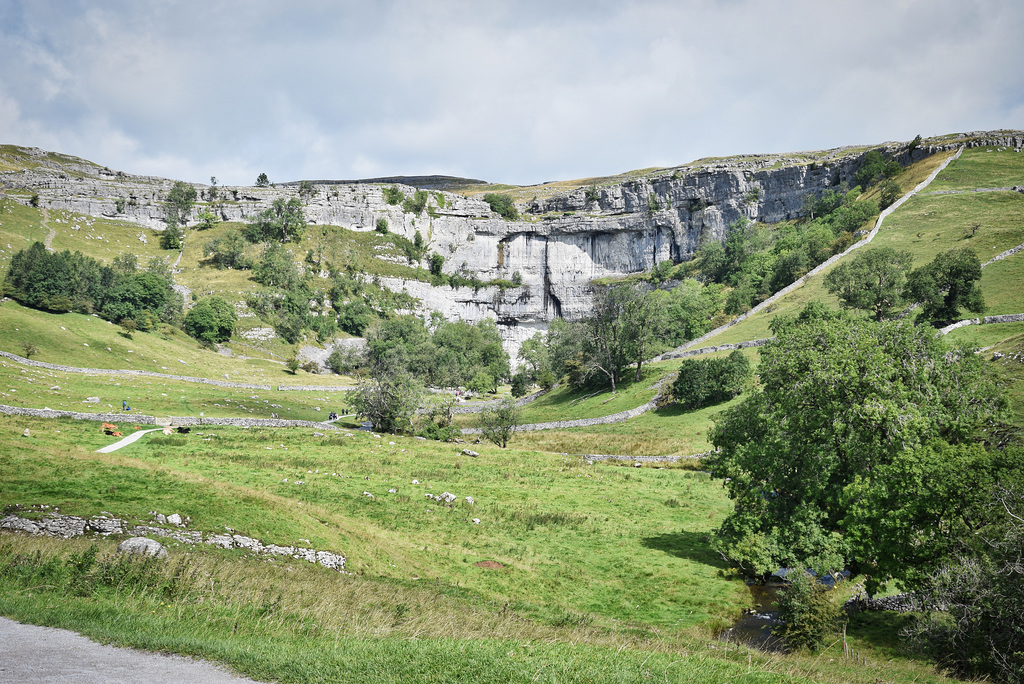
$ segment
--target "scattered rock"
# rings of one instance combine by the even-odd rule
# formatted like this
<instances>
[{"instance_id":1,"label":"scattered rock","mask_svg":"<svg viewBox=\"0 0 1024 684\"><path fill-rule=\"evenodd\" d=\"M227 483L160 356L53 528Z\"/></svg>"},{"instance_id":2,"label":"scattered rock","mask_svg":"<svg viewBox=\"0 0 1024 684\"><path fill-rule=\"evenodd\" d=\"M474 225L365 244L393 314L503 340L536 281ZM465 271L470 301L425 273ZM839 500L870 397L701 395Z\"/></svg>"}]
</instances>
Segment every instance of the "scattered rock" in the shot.
<instances>
[{"instance_id":1,"label":"scattered rock","mask_svg":"<svg viewBox=\"0 0 1024 684\"><path fill-rule=\"evenodd\" d=\"M473 518L472 521L473 524L480 524L481 520L478 518Z\"/></svg>"},{"instance_id":2,"label":"scattered rock","mask_svg":"<svg viewBox=\"0 0 1024 684\"><path fill-rule=\"evenodd\" d=\"M175 513L175 514L168 515L166 519L168 523L178 526L181 526L182 522L181 516Z\"/></svg>"},{"instance_id":3,"label":"scattered rock","mask_svg":"<svg viewBox=\"0 0 1024 684\"><path fill-rule=\"evenodd\" d=\"M96 397L87 397L84 401L83 403L100 403L100 399L97 395Z\"/></svg>"},{"instance_id":4,"label":"scattered rock","mask_svg":"<svg viewBox=\"0 0 1024 684\"><path fill-rule=\"evenodd\" d=\"M167 556L167 552L164 546L155 540L145 537L132 537L121 542L117 548L118 552L124 553L146 555L162 558Z\"/></svg>"},{"instance_id":5,"label":"scattered rock","mask_svg":"<svg viewBox=\"0 0 1024 684\"><path fill-rule=\"evenodd\" d=\"M25 437L30 437L30 430L27 428L23 431L22 436Z\"/></svg>"},{"instance_id":6,"label":"scattered rock","mask_svg":"<svg viewBox=\"0 0 1024 684\"><path fill-rule=\"evenodd\" d=\"M470 457L474 457L474 458L479 456L479 453L473 450L467 448L462 450L462 454Z\"/></svg>"},{"instance_id":7,"label":"scattered rock","mask_svg":"<svg viewBox=\"0 0 1024 684\"><path fill-rule=\"evenodd\" d=\"M475 501L473 497L469 496L467 496L466 498L465 496L465 501L471 505L475 505Z\"/></svg>"}]
</instances>

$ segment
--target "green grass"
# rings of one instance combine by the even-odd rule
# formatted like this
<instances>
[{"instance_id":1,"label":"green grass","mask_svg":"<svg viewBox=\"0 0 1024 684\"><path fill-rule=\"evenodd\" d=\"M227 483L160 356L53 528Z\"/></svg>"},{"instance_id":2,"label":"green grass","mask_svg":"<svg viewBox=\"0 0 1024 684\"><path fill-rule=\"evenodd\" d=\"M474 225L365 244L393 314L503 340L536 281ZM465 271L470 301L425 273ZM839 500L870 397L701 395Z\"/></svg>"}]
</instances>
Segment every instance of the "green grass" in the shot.
<instances>
[{"instance_id":1,"label":"green grass","mask_svg":"<svg viewBox=\"0 0 1024 684\"><path fill-rule=\"evenodd\" d=\"M954 190L972 190L976 188L1010 187L1024 184L1024 154L1018 153L1011 149L1001 151L992 147L978 147L964 150L959 159L952 162L934 182L927 188L926 192Z\"/></svg>"},{"instance_id":2,"label":"green grass","mask_svg":"<svg viewBox=\"0 0 1024 684\"><path fill-rule=\"evenodd\" d=\"M344 676L375 681L543 680L558 681L790 681L942 681L925 665L888 650L874 667L853 667L834 651L822 657L782 657L733 648L730 654L708 636L751 600L744 586L709 548L706 536L730 507L723 489L704 474L680 469L628 468L518 450L481 447L479 459L462 457L457 446L362 434L318 439L308 430L216 429L216 435L192 433L179 442L146 439L108 456L93 451L106 440L92 424L0 417L0 507L55 505L68 514L91 515L106 510L120 517L149 520L149 510L189 515L192 529L220 532L225 526L270 543L307 545L347 553L347 575L288 560L265 561L241 553L173 545L166 566L113 581L69 561L45 576L36 574L56 554L85 552L86 543L0 534L0 571L18 556L21 580L0 581L0 613L23 620L75 629L106 641L221 660L251 676L279 681L336 681ZM448 509L421 496L426 492L455 492L462 502ZM505 566L489 570L475 564L486 559ZM99 540L103 560L115 541ZM468 494L477 500L471 508L461 500Z\"/></svg>"},{"instance_id":3,"label":"green grass","mask_svg":"<svg viewBox=\"0 0 1024 684\"><path fill-rule=\"evenodd\" d=\"M23 356L22 342L34 344L38 351L33 360L68 366L103 369L135 369L169 374L222 379L227 375L229 381L274 385L328 385L351 386L351 378L333 375L310 375L302 370L295 376L286 371L282 361L269 360L257 353L258 358L227 357L202 347L180 330L165 326L158 332L135 332L130 339L123 335L120 327L95 316L71 313L51 314L23 307L12 300L0 304L0 350ZM253 356L255 351L236 342L233 347L239 355Z\"/></svg>"}]
</instances>

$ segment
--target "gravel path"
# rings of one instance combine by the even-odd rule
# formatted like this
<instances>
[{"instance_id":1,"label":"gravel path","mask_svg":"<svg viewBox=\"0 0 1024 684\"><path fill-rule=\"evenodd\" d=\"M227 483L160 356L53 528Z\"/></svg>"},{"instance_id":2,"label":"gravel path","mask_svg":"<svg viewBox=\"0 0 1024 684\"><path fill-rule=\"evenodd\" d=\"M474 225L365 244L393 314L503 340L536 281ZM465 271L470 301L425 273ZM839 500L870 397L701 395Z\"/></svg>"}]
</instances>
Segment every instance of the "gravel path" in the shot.
<instances>
[{"instance_id":1,"label":"gravel path","mask_svg":"<svg viewBox=\"0 0 1024 684\"><path fill-rule=\"evenodd\" d=\"M144 682L151 684L193 684L197 682L208 684L236 684L255 681L234 675L221 666L180 656L161 654L99 644L69 630L28 625L0 617L0 682L36 683L112 684Z\"/></svg>"}]
</instances>

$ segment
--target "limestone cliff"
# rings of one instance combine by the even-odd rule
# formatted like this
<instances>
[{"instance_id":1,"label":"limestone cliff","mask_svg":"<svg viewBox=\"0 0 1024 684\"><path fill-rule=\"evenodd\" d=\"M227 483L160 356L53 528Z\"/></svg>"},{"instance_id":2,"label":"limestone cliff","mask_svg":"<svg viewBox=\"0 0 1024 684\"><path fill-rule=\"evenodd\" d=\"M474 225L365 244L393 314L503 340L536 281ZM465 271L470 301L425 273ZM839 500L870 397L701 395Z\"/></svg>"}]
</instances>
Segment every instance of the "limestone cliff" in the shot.
<instances>
[{"instance_id":1,"label":"limestone cliff","mask_svg":"<svg viewBox=\"0 0 1024 684\"><path fill-rule=\"evenodd\" d=\"M431 214L414 215L386 202L382 191L392 183L317 182L303 195L297 183L266 187L217 187L217 202L211 203L211 187L196 184L199 197L196 210L214 207L224 221L246 221L265 209L276 199L301 196L308 222L370 232L379 217L386 217L391 231L409 238L419 229L432 251L445 256L445 272L462 272L485 281L522 275L522 286L506 289L433 287L423 282L384 280L393 290L405 289L422 302L423 310L438 310L449 319L478 320L484 317L495 318L513 356L520 343L556 317L577 318L589 312L593 279L647 271L663 260L678 262L689 259L704 239L723 240L729 225L741 217L771 224L799 217L806 196L851 181L868 149L882 149L906 163L959 145L996 145L1020 148L1024 141L1024 132L971 133L932 139L910 153L905 143L784 155L751 155L694 163L593 186L586 186L517 204L522 218L509 222L493 213L483 199L444 192L443 208L433 199ZM6 147L17 151L19 170L0 172L0 183L22 202L33 192L42 206L119 219L158 229L164 227L164 202L173 182L167 179L127 175L77 159L31 149ZM398 184L411 197L416 187Z\"/></svg>"}]
</instances>

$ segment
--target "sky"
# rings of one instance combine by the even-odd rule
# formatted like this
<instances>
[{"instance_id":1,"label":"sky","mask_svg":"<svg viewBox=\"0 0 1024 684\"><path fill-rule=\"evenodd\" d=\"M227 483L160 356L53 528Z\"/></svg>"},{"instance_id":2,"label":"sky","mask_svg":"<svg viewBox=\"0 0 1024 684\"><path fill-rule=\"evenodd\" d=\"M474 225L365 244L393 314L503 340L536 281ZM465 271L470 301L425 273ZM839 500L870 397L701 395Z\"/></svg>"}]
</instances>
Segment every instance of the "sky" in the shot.
<instances>
[{"instance_id":1,"label":"sky","mask_svg":"<svg viewBox=\"0 0 1024 684\"><path fill-rule=\"evenodd\" d=\"M0 0L0 142L71 154L121 171L205 183L214 175L224 185L251 185L262 172L273 182L441 174L523 185L620 173L633 169L679 165L707 156L812 150L958 132L1024 127L1024 3L1020 0L590 0L382 0L377 2L312 0Z\"/></svg>"}]
</instances>

